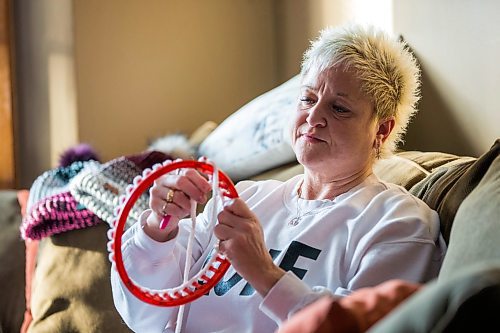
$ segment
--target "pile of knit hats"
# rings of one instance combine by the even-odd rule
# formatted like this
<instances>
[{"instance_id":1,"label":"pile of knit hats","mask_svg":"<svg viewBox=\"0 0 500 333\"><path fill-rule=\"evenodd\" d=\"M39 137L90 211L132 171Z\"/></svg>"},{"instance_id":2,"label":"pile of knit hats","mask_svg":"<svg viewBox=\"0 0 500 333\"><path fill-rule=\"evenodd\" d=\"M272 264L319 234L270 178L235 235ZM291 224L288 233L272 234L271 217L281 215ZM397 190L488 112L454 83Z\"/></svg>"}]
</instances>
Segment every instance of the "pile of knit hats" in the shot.
<instances>
[{"instance_id":1,"label":"pile of knit hats","mask_svg":"<svg viewBox=\"0 0 500 333\"><path fill-rule=\"evenodd\" d=\"M149 150L135 155L121 156L105 163L100 163L96 153L92 153L90 146L75 155L75 150L83 148L80 145L69 150L61 156L59 167L45 172L34 181L30 189L27 207L27 211L20 228L22 239L37 240L67 231L90 227L103 222L111 224L114 217L114 212L120 196L126 193L126 187L133 182L134 178L142 174L143 170L173 157L162 152ZM142 211L148 208L149 192L145 191L136 202L127 220L127 225L134 223Z\"/></svg>"},{"instance_id":2,"label":"pile of knit hats","mask_svg":"<svg viewBox=\"0 0 500 333\"><path fill-rule=\"evenodd\" d=\"M169 158L161 152L152 151L142 154L117 158L97 167L91 167L87 168L78 174L70 183L70 190L75 199L86 207L107 223L111 225L114 219L114 213L115 209L119 204L119 198L126 193L126 187L131 184L136 176L141 175L143 170L147 168L151 168L154 164L160 163ZM136 222L140 214L148 208L149 194L145 190L135 203L127 219L126 228Z\"/></svg>"}]
</instances>

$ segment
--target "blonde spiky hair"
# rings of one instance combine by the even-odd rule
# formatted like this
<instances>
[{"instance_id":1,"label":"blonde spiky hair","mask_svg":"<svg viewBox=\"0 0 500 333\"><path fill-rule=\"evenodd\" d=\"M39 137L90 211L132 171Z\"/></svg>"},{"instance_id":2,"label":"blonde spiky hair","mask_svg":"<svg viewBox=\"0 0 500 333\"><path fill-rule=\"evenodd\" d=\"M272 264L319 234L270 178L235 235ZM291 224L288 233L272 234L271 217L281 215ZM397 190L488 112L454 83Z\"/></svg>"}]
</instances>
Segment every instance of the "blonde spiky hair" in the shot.
<instances>
[{"instance_id":1,"label":"blonde spiky hair","mask_svg":"<svg viewBox=\"0 0 500 333\"><path fill-rule=\"evenodd\" d=\"M420 69L416 60L405 43L389 36L385 33L374 28L351 25L346 27L330 28L321 31L320 36L311 45L304 55L301 72L302 76L313 71L318 74L336 65L341 63L357 72L362 83L362 88L374 101L376 119L384 119L391 116L395 117L395 127L381 148L381 155L386 156L393 152L402 139L411 118L417 112L416 105L420 97Z\"/></svg>"}]
</instances>

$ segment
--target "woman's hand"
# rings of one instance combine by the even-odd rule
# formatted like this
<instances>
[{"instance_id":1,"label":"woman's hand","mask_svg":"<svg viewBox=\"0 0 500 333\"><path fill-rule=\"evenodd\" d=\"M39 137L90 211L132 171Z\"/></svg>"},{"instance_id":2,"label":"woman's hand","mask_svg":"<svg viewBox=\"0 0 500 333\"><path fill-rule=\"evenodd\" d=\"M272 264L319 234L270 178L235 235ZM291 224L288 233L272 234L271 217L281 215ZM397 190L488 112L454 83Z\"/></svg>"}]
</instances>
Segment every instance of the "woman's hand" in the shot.
<instances>
[{"instance_id":1,"label":"woman's hand","mask_svg":"<svg viewBox=\"0 0 500 333\"><path fill-rule=\"evenodd\" d=\"M236 198L226 203L223 210L219 213L218 218L219 223L215 226L214 231L215 236L220 240L220 250L224 253L238 273L247 281L264 297L274 285L285 273L282 269L275 265L265 245L263 231L259 221L255 215L241 198Z\"/></svg>"},{"instance_id":2,"label":"woman's hand","mask_svg":"<svg viewBox=\"0 0 500 333\"><path fill-rule=\"evenodd\" d=\"M211 189L211 185L203 175L193 169L184 169L178 174L174 174L170 173L155 180L154 184L150 190L150 194L149 205L152 211L148 217L144 226L145 233L154 240L163 242L173 238L177 233L179 220L189 215L191 207L191 199L200 204L205 204L207 201L207 194ZM160 224L163 218L168 215L170 216L168 224L164 230L160 229Z\"/></svg>"}]
</instances>

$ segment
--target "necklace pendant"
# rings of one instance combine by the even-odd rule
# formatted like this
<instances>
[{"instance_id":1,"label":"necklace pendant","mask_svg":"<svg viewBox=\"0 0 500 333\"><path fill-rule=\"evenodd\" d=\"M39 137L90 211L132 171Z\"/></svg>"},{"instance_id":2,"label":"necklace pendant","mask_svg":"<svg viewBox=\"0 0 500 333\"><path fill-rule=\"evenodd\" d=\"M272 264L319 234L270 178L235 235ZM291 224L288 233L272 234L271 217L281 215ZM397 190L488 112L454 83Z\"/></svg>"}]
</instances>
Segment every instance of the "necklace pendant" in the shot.
<instances>
[{"instance_id":1,"label":"necklace pendant","mask_svg":"<svg viewBox=\"0 0 500 333\"><path fill-rule=\"evenodd\" d=\"M297 226L299 223L301 219L301 218L302 217L298 216L293 218L288 222L288 225L293 226Z\"/></svg>"}]
</instances>

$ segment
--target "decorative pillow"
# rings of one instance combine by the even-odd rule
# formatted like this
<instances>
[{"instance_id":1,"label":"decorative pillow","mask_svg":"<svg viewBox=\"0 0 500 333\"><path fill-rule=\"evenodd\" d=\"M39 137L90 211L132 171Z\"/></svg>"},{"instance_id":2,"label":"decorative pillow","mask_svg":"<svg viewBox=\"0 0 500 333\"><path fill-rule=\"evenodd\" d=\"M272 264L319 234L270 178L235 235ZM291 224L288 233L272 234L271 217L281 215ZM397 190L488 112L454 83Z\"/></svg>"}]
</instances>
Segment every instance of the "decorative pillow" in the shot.
<instances>
[{"instance_id":1,"label":"decorative pillow","mask_svg":"<svg viewBox=\"0 0 500 333\"><path fill-rule=\"evenodd\" d=\"M419 290L420 286L419 284L394 279L385 282L373 287L367 287L359 289L347 296L342 298L324 296L320 299L307 306L295 314L285 323L278 329L276 333L360 333L365 331L399 305L412 294Z\"/></svg>"},{"instance_id":2,"label":"decorative pillow","mask_svg":"<svg viewBox=\"0 0 500 333\"><path fill-rule=\"evenodd\" d=\"M295 160L295 155L290 145L289 120L296 105L300 87L300 78L298 74L286 82L256 98L238 110L219 125L201 144L198 152L200 156L204 156L216 163L218 167L230 176L233 181L238 181L256 175L261 172Z\"/></svg>"},{"instance_id":3,"label":"decorative pillow","mask_svg":"<svg viewBox=\"0 0 500 333\"><path fill-rule=\"evenodd\" d=\"M323 296L322 298L310 304L295 314L275 331L275 333L360 333L359 326L355 315L340 305L333 297Z\"/></svg>"}]
</instances>

